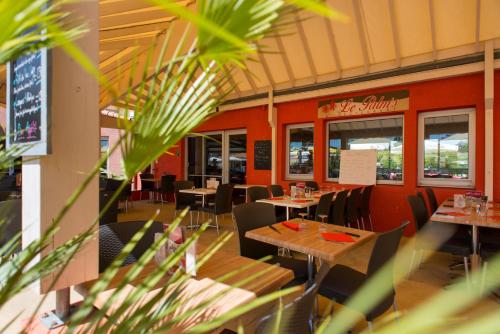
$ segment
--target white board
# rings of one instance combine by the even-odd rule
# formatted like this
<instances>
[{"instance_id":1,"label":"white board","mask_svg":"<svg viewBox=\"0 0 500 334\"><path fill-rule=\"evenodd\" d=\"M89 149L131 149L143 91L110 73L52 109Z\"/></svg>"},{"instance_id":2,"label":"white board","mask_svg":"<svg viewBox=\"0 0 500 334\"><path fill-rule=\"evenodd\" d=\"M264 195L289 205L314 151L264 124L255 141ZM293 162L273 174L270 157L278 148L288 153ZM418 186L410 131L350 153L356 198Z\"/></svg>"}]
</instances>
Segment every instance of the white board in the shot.
<instances>
[{"instance_id":1,"label":"white board","mask_svg":"<svg viewBox=\"0 0 500 334\"><path fill-rule=\"evenodd\" d=\"M374 149L369 149L365 150L341 150L341 154L339 178L339 184L348 184L371 185L376 183L377 152L378 151Z\"/></svg>"}]
</instances>

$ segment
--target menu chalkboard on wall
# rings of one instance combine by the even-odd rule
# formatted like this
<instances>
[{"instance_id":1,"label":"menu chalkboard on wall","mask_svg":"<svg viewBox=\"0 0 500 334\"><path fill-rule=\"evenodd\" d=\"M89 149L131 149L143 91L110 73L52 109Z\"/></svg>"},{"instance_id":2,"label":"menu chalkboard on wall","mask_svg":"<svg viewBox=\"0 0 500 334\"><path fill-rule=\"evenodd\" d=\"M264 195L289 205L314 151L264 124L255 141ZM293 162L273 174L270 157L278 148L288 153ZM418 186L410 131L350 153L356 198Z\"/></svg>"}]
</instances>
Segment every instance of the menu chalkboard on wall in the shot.
<instances>
[{"instance_id":1,"label":"menu chalkboard on wall","mask_svg":"<svg viewBox=\"0 0 500 334\"><path fill-rule=\"evenodd\" d=\"M272 170L272 140L262 140L260 141L255 141L254 146L254 170Z\"/></svg>"},{"instance_id":2,"label":"menu chalkboard on wall","mask_svg":"<svg viewBox=\"0 0 500 334\"><path fill-rule=\"evenodd\" d=\"M23 145L25 149L21 155L45 155L50 153L49 132L49 89L50 85L49 64L49 57L50 53L47 49L43 49L36 52L24 55L13 61L9 62L7 70L7 147Z\"/></svg>"}]
</instances>

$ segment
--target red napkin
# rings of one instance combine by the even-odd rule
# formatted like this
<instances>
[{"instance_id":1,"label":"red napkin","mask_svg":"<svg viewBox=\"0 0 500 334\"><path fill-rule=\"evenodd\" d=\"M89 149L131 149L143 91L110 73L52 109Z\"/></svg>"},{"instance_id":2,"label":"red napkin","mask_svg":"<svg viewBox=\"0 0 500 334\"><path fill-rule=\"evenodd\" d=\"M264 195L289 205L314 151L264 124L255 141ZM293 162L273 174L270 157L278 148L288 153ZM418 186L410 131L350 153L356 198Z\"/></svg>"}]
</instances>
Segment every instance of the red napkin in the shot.
<instances>
[{"instance_id":1,"label":"red napkin","mask_svg":"<svg viewBox=\"0 0 500 334\"><path fill-rule=\"evenodd\" d=\"M297 200L293 200L293 202L298 203L306 203L311 201L312 200L304 199L295 199Z\"/></svg>"},{"instance_id":2,"label":"red napkin","mask_svg":"<svg viewBox=\"0 0 500 334\"><path fill-rule=\"evenodd\" d=\"M275 198L271 198L271 200L282 200L285 198L281 197L273 197Z\"/></svg>"},{"instance_id":3,"label":"red napkin","mask_svg":"<svg viewBox=\"0 0 500 334\"><path fill-rule=\"evenodd\" d=\"M283 224L284 226L293 230L298 231L300 230L299 224L298 223L288 222L290 221L288 221L282 222L282 226Z\"/></svg>"},{"instance_id":4,"label":"red napkin","mask_svg":"<svg viewBox=\"0 0 500 334\"><path fill-rule=\"evenodd\" d=\"M331 233L325 232L327 233L322 233L321 235L324 239L328 241L347 242L352 242L356 241L350 236L342 233Z\"/></svg>"},{"instance_id":5,"label":"red napkin","mask_svg":"<svg viewBox=\"0 0 500 334\"><path fill-rule=\"evenodd\" d=\"M456 217L464 217L469 215L463 213L457 212L443 212L443 214Z\"/></svg>"}]
</instances>

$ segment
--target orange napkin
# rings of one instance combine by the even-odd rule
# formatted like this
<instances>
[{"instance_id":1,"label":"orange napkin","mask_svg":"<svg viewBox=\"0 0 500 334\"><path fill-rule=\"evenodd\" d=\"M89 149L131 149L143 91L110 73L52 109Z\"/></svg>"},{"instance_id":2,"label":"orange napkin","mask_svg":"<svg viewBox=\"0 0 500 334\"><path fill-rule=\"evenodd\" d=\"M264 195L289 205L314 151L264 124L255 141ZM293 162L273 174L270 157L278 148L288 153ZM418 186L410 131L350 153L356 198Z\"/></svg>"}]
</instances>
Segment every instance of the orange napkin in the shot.
<instances>
[{"instance_id":1,"label":"orange napkin","mask_svg":"<svg viewBox=\"0 0 500 334\"><path fill-rule=\"evenodd\" d=\"M324 239L328 241L347 242L352 242L356 241L350 236L342 233L331 233L325 232L327 233L322 233L321 235Z\"/></svg>"},{"instance_id":2,"label":"orange napkin","mask_svg":"<svg viewBox=\"0 0 500 334\"><path fill-rule=\"evenodd\" d=\"M293 201L293 202L298 203L306 203L312 201L308 199L296 199L294 200Z\"/></svg>"},{"instance_id":3,"label":"orange napkin","mask_svg":"<svg viewBox=\"0 0 500 334\"><path fill-rule=\"evenodd\" d=\"M281 197L275 197L271 198L271 200L282 200L285 198Z\"/></svg>"},{"instance_id":4,"label":"orange napkin","mask_svg":"<svg viewBox=\"0 0 500 334\"><path fill-rule=\"evenodd\" d=\"M300 230L299 224L298 223L288 222L290 221L288 221L282 222L282 226L283 224L284 226L293 230L298 231Z\"/></svg>"}]
</instances>

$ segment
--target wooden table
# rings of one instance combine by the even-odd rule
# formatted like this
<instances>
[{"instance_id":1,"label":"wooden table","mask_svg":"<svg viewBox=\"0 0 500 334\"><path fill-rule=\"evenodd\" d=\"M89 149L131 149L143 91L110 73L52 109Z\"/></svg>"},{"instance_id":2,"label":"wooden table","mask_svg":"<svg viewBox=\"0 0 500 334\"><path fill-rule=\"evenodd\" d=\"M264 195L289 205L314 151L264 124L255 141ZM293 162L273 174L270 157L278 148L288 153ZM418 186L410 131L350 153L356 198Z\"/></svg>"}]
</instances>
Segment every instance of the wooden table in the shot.
<instances>
[{"instance_id":1,"label":"wooden table","mask_svg":"<svg viewBox=\"0 0 500 334\"><path fill-rule=\"evenodd\" d=\"M237 184L233 187L236 189L241 189L245 190L245 202L249 203L248 190L251 187L268 187L265 185L260 185L242 184Z\"/></svg>"},{"instance_id":2,"label":"wooden table","mask_svg":"<svg viewBox=\"0 0 500 334\"><path fill-rule=\"evenodd\" d=\"M332 262L341 255L361 245L376 235L374 232L345 227L329 224L324 224L326 227L326 232L344 232L353 233L359 235L355 242L346 243L327 241L322 238L319 232L320 223L315 221L308 220L304 220L308 225L306 229L298 231L293 230L279 223L273 225L276 231L268 227L264 227L246 232L245 237L306 254L308 257L308 268L309 280L312 280L313 271L314 257L321 259L328 262ZM302 221L299 217L291 221L299 223Z\"/></svg>"},{"instance_id":3,"label":"wooden table","mask_svg":"<svg viewBox=\"0 0 500 334\"><path fill-rule=\"evenodd\" d=\"M192 189L187 189L179 190L179 192L197 195L200 196L202 196L202 205L204 208L206 200L206 196L212 195L216 194L216 189L206 188L196 188Z\"/></svg>"},{"instance_id":4,"label":"wooden table","mask_svg":"<svg viewBox=\"0 0 500 334\"><path fill-rule=\"evenodd\" d=\"M196 277L190 280L186 294L186 303L183 307L194 306L193 299L189 297L201 289L213 284L213 290L204 293L205 298L210 297L221 290L237 283L251 275L267 269L266 273L230 292L228 296L216 301L205 312L201 319L207 314L220 315L221 310L226 312L233 308L240 306L258 297L278 290L294 278L293 271L261 262L222 251L217 251L198 271ZM101 303L107 299L114 289L119 285L131 266L127 266L120 269L111 282L107 292L103 292L96 304ZM251 324L270 311L271 305L250 312L240 319L246 324ZM150 262L145 268L124 292L125 294L146 277L156 268L156 263ZM93 280L79 285L74 289L84 297L88 296L89 289L97 282ZM239 270L248 265L255 265L222 282L216 282L222 275ZM237 329L237 321L233 321L225 326L226 328ZM156 288L165 284L169 277L167 275Z\"/></svg>"},{"instance_id":5,"label":"wooden table","mask_svg":"<svg viewBox=\"0 0 500 334\"><path fill-rule=\"evenodd\" d=\"M474 270L479 268L478 239L478 227L500 228L500 204L496 203L488 203L489 208L486 216L482 217L476 214L475 207L470 210L466 210L459 208L455 208L453 199L448 199L441 204L436 212L431 216L430 220L434 222L467 225L472 227L472 246L473 254L471 260L471 269ZM456 216L446 215L447 212L454 213L465 214L465 216Z\"/></svg>"},{"instance_id":6,"label":"wooden table","mask_svg":"<svg viewBox=\"0 0 500 334\"><path fill-rule=\"evenodd\" d=\"M275 206L279 206L286 207L286 219L289 220L290 218L289 216L291 208L302 209L306 208L309 214L309 208L312 206L318 205L319 201L319 198L314 198L314 197L303 199L295 199L287 198L283 197L283 199L265 199L257 200L257 202L267 203Z\"/></svg>"}]
</instances>

